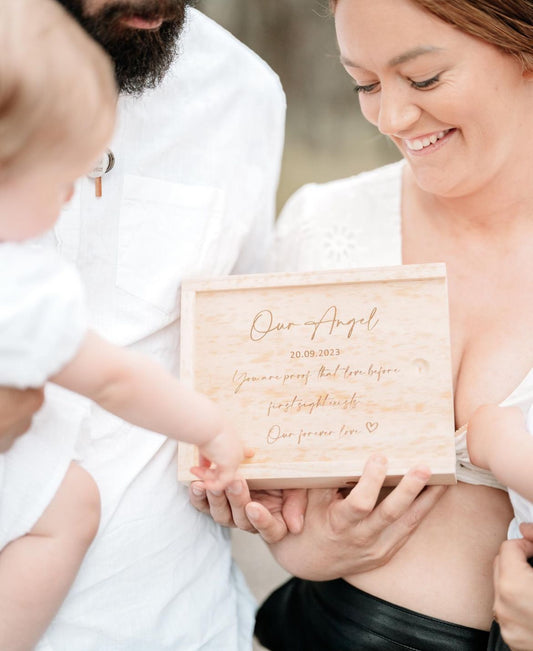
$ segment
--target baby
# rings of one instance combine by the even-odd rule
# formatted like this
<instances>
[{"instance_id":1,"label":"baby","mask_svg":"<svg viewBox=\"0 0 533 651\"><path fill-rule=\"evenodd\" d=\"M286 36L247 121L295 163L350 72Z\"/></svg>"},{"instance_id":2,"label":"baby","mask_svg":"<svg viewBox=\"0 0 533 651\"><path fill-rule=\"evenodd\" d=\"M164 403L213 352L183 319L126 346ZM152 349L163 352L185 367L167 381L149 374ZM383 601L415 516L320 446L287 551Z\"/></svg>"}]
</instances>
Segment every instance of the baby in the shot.
<instances>
[{"instance_id":1,"label":"baby","mask_svg":"<svg viewBox=\"0 0 533 651\"><path fill-rule=\"evenodd\" d=\"M202 462L194 471L211 489L221 490L231 481L244 453L241 442L226 426L218 408L207 398L185 387L161 367L142 356L113 346L86 329L82 295L76 272L59 259L29 241L52 227L78 176L88 173L110 138L114 122L116 91L111 66L106 56L54 0L0 0L0 272L0 385L21 388L41 386L46 380L96 401L100 406L137 425L199 446ZM38 415L31 431L1 449L0 464L0 648L11 651L31 649L41 637L62 602L97 531L100 514L99 492L93 478L74 461L77 432L64 432L59 412L54 428L41 426Z\"/></svg>"}]
</instances>

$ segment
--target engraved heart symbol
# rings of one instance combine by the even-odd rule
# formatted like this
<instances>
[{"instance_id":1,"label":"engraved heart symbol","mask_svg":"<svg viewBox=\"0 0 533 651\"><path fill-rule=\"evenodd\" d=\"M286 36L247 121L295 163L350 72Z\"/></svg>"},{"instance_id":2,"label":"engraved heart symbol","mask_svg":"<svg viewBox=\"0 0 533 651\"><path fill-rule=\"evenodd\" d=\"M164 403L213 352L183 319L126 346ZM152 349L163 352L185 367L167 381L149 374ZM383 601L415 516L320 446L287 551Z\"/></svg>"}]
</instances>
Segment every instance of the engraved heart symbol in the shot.
<instances>
[{"instance_id":1,"label":"engraved heart symbol","mask_svg":"<svg viewBox=\"0 0 533 651\"><path fill-rule=\"evenodd\" d=\"M379 424L378 422L367 422L366 425L366 427L369 433L373 433L377 428Z\"/></svg>"}]
</instances>

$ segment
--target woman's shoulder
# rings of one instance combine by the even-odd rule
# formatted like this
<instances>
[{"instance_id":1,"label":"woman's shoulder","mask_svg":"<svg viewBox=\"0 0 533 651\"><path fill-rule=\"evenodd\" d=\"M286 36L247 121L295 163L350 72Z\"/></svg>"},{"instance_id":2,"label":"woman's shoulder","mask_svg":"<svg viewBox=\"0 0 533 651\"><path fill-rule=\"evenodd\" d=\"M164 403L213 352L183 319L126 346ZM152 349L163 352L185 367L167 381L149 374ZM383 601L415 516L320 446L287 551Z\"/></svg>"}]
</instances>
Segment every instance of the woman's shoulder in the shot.
<instances>
[{"instance_id":1,"label":"woman's shoulder","mask_svg":"<svg viewBox=\"0 0 533 651\"><path fill-rule=\"evenodd\" d=\"M321 184L308 184L299 189L287 202L278 220L276 231L276 269L281 270L305 270L325 268L336 268L399 263L396 254L399 249L400 223L401 181L403 165L402 161L350 177Z\"/></svg>"},{"instance_id":2,"label":"woman's shoulder","mask_svg":"<svg viewBox=\"0 0 533 651\"><path fill-rule=\"evenodd\" d=\"M310 183L303 186L292 195L286 205L286 209L295 204L303 205L307 203L310 208L318 202L351 203L355 196L360 200L365 200L371 203L378 203L384 196L398 198L401 185L401 177L404 161L394 163L349 177L323 183ZM286 212L285 208L282 213Z\"/></svg>"}]
</instances>

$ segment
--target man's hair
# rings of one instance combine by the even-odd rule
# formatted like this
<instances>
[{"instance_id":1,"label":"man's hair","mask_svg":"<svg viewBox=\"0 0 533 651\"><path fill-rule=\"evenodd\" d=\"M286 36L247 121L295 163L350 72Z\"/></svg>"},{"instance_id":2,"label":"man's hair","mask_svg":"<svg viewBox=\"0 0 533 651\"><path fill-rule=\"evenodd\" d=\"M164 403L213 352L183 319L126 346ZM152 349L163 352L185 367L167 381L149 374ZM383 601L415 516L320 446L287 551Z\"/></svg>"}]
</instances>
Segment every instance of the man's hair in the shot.
<instances>
[{"instance_id":1,"label":"man's hair","mask_svg":"<svg viewBox=\"0 0 533 651\"><path fill-rule=\"evenodd\" d=\"M55 156L69 157L73 151L64 143L88 131L101 129L106 122L102 117L103 112L113 113L115 109L116 92L111 63L99 46L91 40L70 16L53 0L0 0L0 178L8 176Z\"/></svg>"},{"instance_id":2,"label":"man's hair","mask_svg":"<svg viewBox=\"0 0 533 651\"><path fill-rule=\"evenodd\" d=\"M416 5L463 32L486 42L496 47L506 54L513 56L521 62L525 70L533 70L533 2L529 0L410 0ZM330 7L334 13L338 0L330 0Z\"/></svg>"}]
</instances>

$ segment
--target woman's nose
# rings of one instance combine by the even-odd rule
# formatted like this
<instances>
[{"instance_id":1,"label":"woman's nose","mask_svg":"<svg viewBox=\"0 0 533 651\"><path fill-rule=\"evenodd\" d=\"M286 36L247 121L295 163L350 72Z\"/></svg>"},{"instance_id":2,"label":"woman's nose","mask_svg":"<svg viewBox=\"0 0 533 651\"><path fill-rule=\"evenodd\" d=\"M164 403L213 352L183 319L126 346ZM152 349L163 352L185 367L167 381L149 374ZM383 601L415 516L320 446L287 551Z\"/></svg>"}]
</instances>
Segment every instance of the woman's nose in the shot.
<instances>
[{"instance_id":1,"label":"woman's nose","mask_svg":"<svg viewBox=\"0 0 533 651\"><path fill-rule=\"evenodd\" d=\"M380 132L385 135L390 136L396 135L406 131L416 123L420 116L421 110L417 104L413 102L410 89L386 90L382 88L380 99L379 113L377 122L377 126Z\"/></svg>"}]
</instances>

